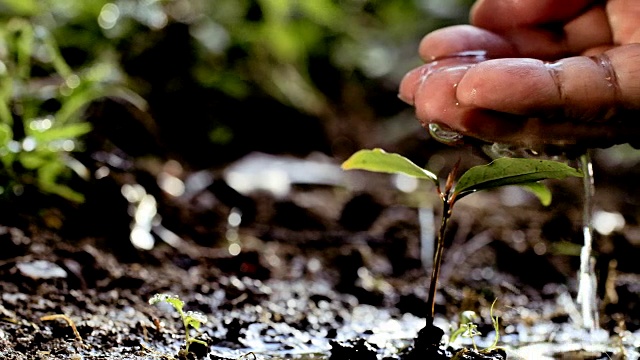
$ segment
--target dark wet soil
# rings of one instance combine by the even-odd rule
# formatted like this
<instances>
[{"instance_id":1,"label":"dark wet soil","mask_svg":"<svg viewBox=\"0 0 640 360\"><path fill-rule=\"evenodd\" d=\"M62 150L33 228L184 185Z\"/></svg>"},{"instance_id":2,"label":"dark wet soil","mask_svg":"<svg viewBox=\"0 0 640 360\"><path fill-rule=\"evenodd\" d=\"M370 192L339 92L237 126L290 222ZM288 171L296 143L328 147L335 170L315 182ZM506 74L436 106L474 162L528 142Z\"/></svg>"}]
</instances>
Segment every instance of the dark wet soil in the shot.
<instances>
[{"instance_id":1,"label":"dark wet soil","mask_svg":"<svg viewBox=\"0 0 640 360\"><path fill-rule=\"evenodd\" d=\"M253 168L241 162L213 171L189 171L170 161L150 160L115 166L112 158L95 160L95 169L109 169L86 185L88 196L84 205L73 205L27 191L2 211L0 231L0 359L168 359L172 358L243 359L425 359L415 348L430 348L429 359L449 359L462 348L456 359L637 359L640 326L639 293L640 228L637 187L628 180L637 171L596 156L597 211L623 215L624 222L607 234L595 232L601 330L590 333L580 329L578 306L574 303L582 233L580 181L550 182L555 197L553 205L546 209L527 193L515 188L475 194L460 202L454 211L437 300L435 325L448 335L464 309L477 312L479 336L448 344L446 336L426 345L416 338L425 325L428 271L422 267L420 241L427 241L440 216L437 200L429 188L410 196L394 188L391 176L340 172L337 162L317 155L304 159L261 157ZM194 335L209 345L191 344L188 356L182 350L185 330L174 308L147 303L155 293L177 294L185 303L184 310L201 312L209 320ZM495 337L489 308L497 298L493 315L499 316L500 348L474 355L472 339L480 351L491 345ZM124 190L140 186L155 202L144 215L142 201ZM130 239L135 229L154 242L147 250L134 246ZM159 179L179 179L184 186L182 194L172 195ZM422 214L427 220L421 222L415 196L422 197ZM52 314L69 317L48 319Z\"/></svg>"}]
</instances>

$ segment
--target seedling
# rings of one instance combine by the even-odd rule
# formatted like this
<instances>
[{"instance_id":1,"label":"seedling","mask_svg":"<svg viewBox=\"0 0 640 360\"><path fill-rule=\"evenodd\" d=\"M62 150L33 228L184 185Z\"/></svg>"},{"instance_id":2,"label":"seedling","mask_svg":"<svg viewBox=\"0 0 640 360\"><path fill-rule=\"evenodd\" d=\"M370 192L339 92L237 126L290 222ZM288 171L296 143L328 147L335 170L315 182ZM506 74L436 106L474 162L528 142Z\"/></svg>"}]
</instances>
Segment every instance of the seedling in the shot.
<instances>
[{"instance_id":1,"label":"seedling","mask_svg":"<svg viewBox=\"0 0 640 360\"><path fill-rule=\"evenodd\" d=\"M464 197L477 191L491 189L509 185L518 185L524 187L538 197L545 206L551 203L551 192L546 186L538 182L545 179L563 179L567 177L583 177L583 172L557 161L519 158L499 158L486 165L475 166L463 173L456 182L458 174L458 163L453 168L445 181L444 190L441 190L439 177L431 172L418 166L410 160L398 154L388 153L381 149L372 150L360 150L354 154L341 165L344 170L363 170L394 174L404 174L415 178L428 180L434 183L437 192L442 202L443 208L441 224L438 233L427 303L430 310L425 329L431 329L433 325L436 289L444 250L444 240L448 222L451 217L454 204Z\"/></svg>"},{"instance_id":2,"label":"seedling","mask_svg":"<svg viewBox=\"0 0 640 360\"><path fill-rule=\"evenodd\" d=\"M478 316L474 311L469 310L463 311L460 315L460 323L458 329L451 334L449 342L453 343L459 336L470 338L472 342L473 347L477 352L477 347L474 338L476 336L482 335L477 329L478 325L476 323Z\"/></svg>"},{"instance_id":3,"label":"seedling","mask_svg":"<svg viewBox=\"0 0 640 360\"><path fill-rule=\"evenodd\" d=\"M74 69L67 63L53 35L46 27L35 24L28 18L11 17L6 21L0 21L0 133L0 195L20 194L25 186L34 186L44 193L54 194L75 202L82 202L85 196L65 184L73 172L88 180L88 171L83 164L73 158L73 153L80 149L80 138L91 131L91 124L84 119L84 108L96 99L111 96L128 101L138 97L118 84L117 69L109 62L101 61Z\"/></svg>"},{"instance_id":4,"label":"seedling","mask_svg":"<svg viewBox=\"0 0 640 360\"><path fill-rule=\"evenodd\" d=\"M452 332L449 339L449 343L453 343L457 338L458 336L467 337L471 339L474 351L481 353L487 353L497 348L497 346L499 339L499 318L493 315L493 310L497 299L492 304L490 310L490 316L495 332L495 337L493 343L488 347L482 350L478 350L475 342L474 337L482 335L477 329L476 321L479 319L478 315L473 311L468 310L461 313L460 316L458 329Z\"/></svg>"},{"instance_id":5,"label":"seedling","mask_svg":"<svg viewBox=\"0 0 640 360\"><path fill-rule=\"evenodd\" d=\"M189 353L189 346L194 342L205 346L209 346L205 341L194 338L190 336L190 327L198 330L202 324L207 322L207 319L205 315L199 312L189 311L184 312L183 308L185 304L177 295L163 294L156 294L149 300L149 304L154 305L160 302L166 302L175 308L182 320L185 330L185 351Z\"/></svg>"}]
</instances>

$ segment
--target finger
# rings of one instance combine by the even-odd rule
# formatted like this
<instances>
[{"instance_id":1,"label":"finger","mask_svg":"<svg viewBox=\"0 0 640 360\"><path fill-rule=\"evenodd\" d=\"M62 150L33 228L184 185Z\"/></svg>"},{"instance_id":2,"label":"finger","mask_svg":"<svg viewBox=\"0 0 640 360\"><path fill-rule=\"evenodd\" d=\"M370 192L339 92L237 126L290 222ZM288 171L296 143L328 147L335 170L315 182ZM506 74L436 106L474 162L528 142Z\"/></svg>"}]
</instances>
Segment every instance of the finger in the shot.
<instances>
[{"instance_id":1,"label":"finger","mask_svg":"<svg viewBox=\"0 0 640 360\"><path fill-rule=\"evenodd\" d=\"M456 131L471 137L493 142L500 142L526 146L532 146L538 144L552 144L559 145L575 143L578 138L588 138L591 134L588 130L598 130L596 138L608 143L614 135L608 135L609 127L597 124L589 124L576 127L573 123L542 121L538 118L510 113L484 109L473 104L464 104L459 101L457 91L459 84L473 68L474 64L459 64L455 67L453 62L449 61L446 66L439 67L427 64L413 70L405 76L400 87L400 97L415 106L417 118L426 129L430 123L441 124ZM512 90L516 92L530 91L526 87ZM537 60L528 59L533 63Z\"/></svg>"},{"instance_id":2,"label":"finger","mask_svg":"<svg viewBox=\"0 0 640 360\"><path fill-rule=\"evenodd\" d=\"M514 47L504 38L492 32L476 27L468 25L457 25L436 30L426 35L422 40L419 46L419 53L422 59L426 61L432 61L440 57L463 52L474 51L484 51L487 58L508 57L513 57L519 55Z\"/></svg>"},{"instance_id":3,"label":"finger","mask_svg":"<svg viewBox=\"0 0 640 360\"><path fill-rule=\"evenodd\" d=\"M466 73L473 65L465 65L444 68L437 72L433 72L419 80L413 79L412 86L412 97L417 119L421 122L422 126L426 128L433 123L445 125L461 133L478 133L474 127L482 124L482 131L492 134L507 130L503 128L491 128L493 114L488 111L474 107L461 106L456 97L456 86ZM516 131L520 123L512 122L512 132ZM416 74L424 71L417 70Z\"/></svg>"},{"instance_id":4,"label":"finger","mask_svg":"<svg viewBox=\"0 0 640 360\"><path fill-rule=\"evenodd\" d=\"M432 74L417 86L414 93L414 104L416 111L416 116L421 123L425 126L431 123L445 121L450 118L455 119L463 117L465 109L460 106L456 97L456 87L471 65L448 68Z\"/></svg>"},{"instance_id":5,"label":"finger","mask_svg":"<svg viewBox=\"0 0 640 360\"><path fill-rule=\"evenodd\" d=\"M539 0L533 1L511 0L481 0L476 2L472 8L470 17L471 23L477 26L493 30L498 30L511 29L517 27L527 27L553 23L564 23L576 17L598 1L596 0L565 0L561 1L553 0Z\"/></svg>"},{"instance_id":6,"label":"finger","mask_svg":"<svg viewBox=\"0 0 640 360\"><path fill-rule=\"evenodd\" d=\"M615 46L613 45L602 45L604 46L594 47L589 49L582 53L583 56L598 56L605 52L615 48Z\"/></svg>"},{"instance_id":7,"label":"finger","mask_svg":"<svg viewBox=\"0 0 640 360\"><path fill-rule=\"evenodd\" d=\"M606 147L614 144L635 141L640 135L640 122L625 122L623 126L616 123L578 123L567 121L552 121L547 117L535 117L528 115L520 115L484 109L474 106L468 106L458 101L457 89L460 83L474 67L473 65L464 65L456 67L442 68L421 79L412 78L411 94L416 110L416 116L426 129L430 123L438 123L470 137L492 142L506 143L534 148L541 144L566 145L576 144L593 147ZM418 68L409 78L425 74L426 70ZM637 116L640 111L624 112L617 115ZM627 120L619 117L620 121Z\"/></svg>"},{"instance_id":8,"label":"finger","mask_svg":"<svg viewBox=\"0 0 640 360\"><path fill-rule=\"evenodd\" d=\"M564 42L569 53L578 55L589 49L606 45L613 45L613 37L607 13L604 6L595 6L565 24L563 29L564 37Z\"/></svg>"},{"instance_id":9,"label":"finger","mask_svg":"<svg viewBox=\"0 0 640 360\"><path fill-rule=\"evenodd\" d=\"M410 105L414 105L414 100L415 92L417 88L420 84L425 76L429 65L423 65L408 72L403 78L400 83L399 88L398 96L401 100Z\"/></svg>"},{"instance_id":10,"label":"finger","mask_svg":"<svg viewBox=\"0 0 640 360\"><path fill-rule=\"evenodd\" d=\"M519 56L551 60L573 55L579 55L591 48L612 44L612 35L604 6L595 6L573 18L563 23L553 24L538 24L541 26L522 26L493 30L499 33L502 39L511 45Z\"/></svg>"},{"instance_id":11,"label":"finger","mask_svg":"<svg viewBox=\"0 0 640 360\"><path fill-rule=\"evenodd\" d=\"M614 41L619 44L627 44L640 42L640 3L636 0L611 0L607 2L606 8L614 35Z\"/></svg>"},{"instance_id":12,"label":"finger","mask_svg":"<svg viewBox=\"0 0 640 360\"><path fill-rule=\"evenodd\" d=\"M457 88L456 96L461 105L488 109L511 114L541 117L573 121L589 122L606 120L615 117L619 112L640 108L640 44L633 44L610 50L597 57L571 57L551 64L532 59L500 59L483 62L469 69L461 80Z\"/></svg>"},{"instance_id":13,"label":"finger","mask_svg":"<svg viewBox=\"0 0 640 360\"><path fill-rule=\"evenodd\" d=\"M422 85L432 74L455 67L467 65L473 65L487 59L482 55L476 55L472 53L467 54L460 54L437 58L438 60L430 62L412 70L407 73L402 80L399 87L399 98L412 106L414 103L415 94Z\"/></svg>"}]
</instances>

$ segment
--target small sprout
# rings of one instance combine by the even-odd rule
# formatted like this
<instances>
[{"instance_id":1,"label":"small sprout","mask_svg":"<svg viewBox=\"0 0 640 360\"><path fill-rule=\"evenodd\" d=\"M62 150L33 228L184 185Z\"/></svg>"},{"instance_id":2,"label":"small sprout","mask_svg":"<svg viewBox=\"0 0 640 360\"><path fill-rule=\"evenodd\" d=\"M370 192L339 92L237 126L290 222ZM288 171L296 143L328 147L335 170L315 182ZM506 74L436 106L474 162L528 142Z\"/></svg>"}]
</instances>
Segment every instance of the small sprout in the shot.
<instances>
[{"instance_id":1,"label":"small sprout","mask_svg":"<svg viewBox=\"0 0 640 360\"><path fill-rule=\"evenodd\" d=\"M444 250L444 240L448 222L452 215L452 210L456 202L466 196L478 191L492 189L509 185L518 185L535 194L546 207L551 201L551 192L546 186L538 182L547 179L563 179L569 177L584 177L581 171L557 161L516 158L499 158L486 165L475 166L460 175L458 171L459 164L455 165L446 180L443 192L440 183L440 179L433 173L420 167L408 159L398 154L388 153L381 149L377 148L372 150L361 150L355 153L348 159L342 163L342 170L363 170L394 174L404 174L418 179L429 180L434 184L443 206L441 223L439 228L427 301L429 309L427 321L425 329L430 329L433 325L435 309L435 298L437 286ZM475 329L467 325L466 331L472 333ZM423 334L431 334L429 330Z\"/></svg>"},{"instance_id":2,"label":"small sprout","mask_svg":"<svg viewBox=\"0 0 640 360\"><path fill-rule=\"evenodd\" d=\"M477 314L474 311L468 310L467 311L463 311L460 316L460 323L469 323L476 322L479 318Z\"/></svg>"},{"instance_id":3,"label":"small sprout","mask_svg":"<svg viewBox=\"0 0 640 360\"><path fill-rule=\"evenodd\" d=\"M149 304L154 305L161 302L165 302L173 306L180 316L185 328L185 343L186 345L185 350L188 354L190 343L198 343L205 346L209 345L205 341L190 337L190 331L189 326L197 330L198 330L202 324L206 323L207 319L205 315L199 312L190 311L184 312L183 309L185 304L177 295L167 294L156 294L149 300Z\"/></svg>"},{"instance_id":4,"label":"small sprout","mask_svg":"<svg viewBox=\"0 0 640 360\"><path fill-rule=\"evenodd\" d=\"M478 315L473 311L466 310L468 311L463 311L460 315L460 323L458 329L451 334L450 338L450 342L454 342L457 338L459 336L470 338L472 342L474 350L478 351L475 342L474 337L477 336L482 335L477 329L476 321L479 319Z\"/></svg>"},{"instance_id":5,"label":"small sprout","mask_svg":"<svg viewBox=\"0 0 640 360\"><path fill-rule=\"evenodd\" d=\"M494 299L490 309L490 315L491 319L495 332L495 336L494 341L491 346L490 346L486 349L489 350L496 348L500 337L499 332L499 317L494 315L493 310L494 312L494 307L497 300L498 299Z\"/></svg>"},{"instance_id":6,"label":"small sprout","mask_svg":"<svg viewBox=\"0 0 640 360\"><path fill-rule=\"evenodd\" d=\"M427 326L432 325L434 313L436 287L444 249L444 237L448 221L451 217L454 204L463 197L478 191L491 189L509 185L519 185L530 191L539 198L543 204L548 205L551 200L551 194L548 188L538 181L548 179L563 179L567 177L583 177L583 172L558 161L515 158L499 158L486 165L475 166L460 175L457 182L459 163L456 163L446 180L444 190L441 190L439 178L434 173L422 168L403 156L377 148L372 150L361 150L355 153L341 165L343 170L363 170L394 174L402 174L420 179L429 180L433 182L442 201L443 207L443 216L439 231L429 292L428 303L431 311Z\"/></svg>"},{"instance_id":7,"label":"small sprout","mask_svg":"<svg viewBox=\"0 0 640 360\"><path fill-rule=\"evenodd\" d=\"M477 330L478 326L476 324L480 317L473 311L464 311L460 314L459 327L454 331L452 333L448 342L452 343L460 336L470 338L474 349L477 352L486 354L498 348L499 334L499 318L493 315L494 306L497 300L496 298L492 304L490 310L490 318L495 331L495 335L493 343L485 349L478 350L475 341L473 337L483 335Z\"/></svg>"}]
</instances>

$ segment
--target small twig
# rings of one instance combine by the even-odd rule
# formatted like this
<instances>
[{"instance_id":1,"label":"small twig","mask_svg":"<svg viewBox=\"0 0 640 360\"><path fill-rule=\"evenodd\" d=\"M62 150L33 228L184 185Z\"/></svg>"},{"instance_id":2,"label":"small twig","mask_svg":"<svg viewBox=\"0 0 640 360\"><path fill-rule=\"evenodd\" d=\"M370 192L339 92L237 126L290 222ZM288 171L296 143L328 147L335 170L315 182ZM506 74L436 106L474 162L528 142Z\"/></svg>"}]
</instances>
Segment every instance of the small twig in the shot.
<instances>
[{"instance_id":1,"label":"small twig","mask_svg":"<svg viewBox=\"0 0 640 360\"><path fill-rule=\"evenodd\" d=\"M242 355L239 359L240 360L247 358L248 358L249 355L253 356L253 360L256 360L257 358L257 357L254 352L249 352L247 353Z\"/></svg>"},{"instance_id":2,"label":"small twig","mask_svg":"<svg viewBox=\"0 0 640 360\"><path fill-rule=\"evenodd\" d=\"M149 341L149 339L147 327L144 323L140 322L140 325L142 329L143 337L144 341Z\"/></svg>"},{"instance_id":3,"label":"small twig","mask_svg":"<svg viewBox=\"0 0 640 360\"><path fill-rule=\"evenodd\" d=\"M80 343L82 346L83 342L82 338L80 335L77 329L75 324L71 318L64 314L55 314L51 315L47 315L40 318L41 321L48 321L60 319L64 320L68 323L77 339Z\"/></svg>"},{"instance_id":4,"label":"small twig","mask_svg":"<svg viewBox=\"0 0 640 360\"><path fill-rule=\"evenodd\" d=\"M1 319L0 317L0 321L2 321L10 323L17 325L19 325L19 320L15 318L3 317Z\"/></svg>"}]
</instances>

